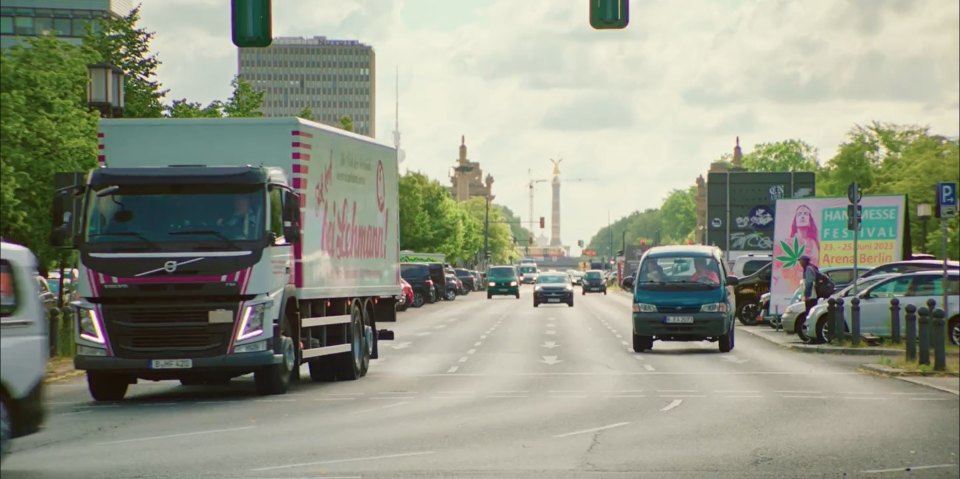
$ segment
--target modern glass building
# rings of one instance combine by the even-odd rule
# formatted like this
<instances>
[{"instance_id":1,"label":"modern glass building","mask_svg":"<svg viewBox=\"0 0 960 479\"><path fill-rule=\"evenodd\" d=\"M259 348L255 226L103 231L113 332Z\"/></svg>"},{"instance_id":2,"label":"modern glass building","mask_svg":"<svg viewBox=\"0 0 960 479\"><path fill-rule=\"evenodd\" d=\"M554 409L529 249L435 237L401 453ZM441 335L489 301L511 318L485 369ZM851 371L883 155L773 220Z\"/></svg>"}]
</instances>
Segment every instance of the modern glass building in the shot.
<instances>
[{"instance_id":1,"label":"modern glass building","mask_svg":"<svg viewBox=\"0 0 960 479\"><path fill-rule=\"evenodd\" d=\"M41 35L48 31L54 33L68 43L79 45L88 25L94 29L98 28L96 19L125 16L132 10L132 0L4 0L0 5L0 48L8 48L18 43L24 38Z\"/></svg>"},{"instance_id":2,"label":"modern glass building","mask_svg":"<svg viewBox=\"0 0 960 479\"><path fill-rule=\"evenodd\" d=\"M271 46L264 48L238 48L238 73L256 89L265 92L263 112L266 116L297 116L306 106L310 108L314 120L326 124L339 127L341 116L349 116L352 120L355 133L375 137L375 54L372 47L355 40L333 40L318 35L311 38L293 37L275 37Z\"/></svg>"}]
</instances>

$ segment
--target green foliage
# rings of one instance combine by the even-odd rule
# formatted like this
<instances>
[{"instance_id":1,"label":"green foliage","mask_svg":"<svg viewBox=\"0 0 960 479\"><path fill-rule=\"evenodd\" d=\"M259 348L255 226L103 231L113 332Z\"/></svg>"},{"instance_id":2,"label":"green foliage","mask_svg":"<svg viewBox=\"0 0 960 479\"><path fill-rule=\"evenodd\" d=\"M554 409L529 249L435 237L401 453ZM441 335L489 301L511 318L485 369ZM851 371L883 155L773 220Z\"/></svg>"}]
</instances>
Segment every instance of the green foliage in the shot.
<instances>
[{"instance_id":1,"label":"green foliage","mask_svg":"<svg viewBox=\"0 0 960 479\"><path fill-rule=\"evenodd\" d=\"M780 241L780 246L782 247L784 254L776 257L777 260L783 263L783 268L788 269L795 266L799 262L800 257L804 255L805 249L805 245L800 245L798 239L794 236L792 246L784 241Z\"/></svg>"},{"instance_id":2,"label":"green foliage","mask_svg":"<svg viewBox=\"0 0 960 479\"><path fill-rule=\"evenodd\" d=\"M99 31L88 30L83 42L84 49L90 53L91 63L99 62L112 64L123 70L125 75L125 105L124 118L157 118L162 116L164 109L161 102L167 91L161 89L159 81L154 80L159 63L156 54L150 54L150 43L156 33L137 27L140 16L140 5L124 17L101 20Z\"/></svg>"},{"instance_id":3,"label":"green foliage","mask_svg":"<svg viewBox=\"0 0 960 479\"><path fill-rule=\"evenodd\" d=\"M814 171L818 170L817 150L802 140L792 139L778 142L757 144L751 152L743 156L743 166L748 170L754 172L791 172Z\"/></svg>"},{"instance_id":4,"label":"green foliage","mask_svg":"<svg viewBox=\"0 0 960 479\"><path fill-rule=\"evenodd\" d=\"M353 122L351 117L347 115L343 115L340 119L341 127L344 130L352 132L354 131Z\"/></svg>"},{"instance_id":5,"label":"green foliage","mask_svg":"<svg viewBox=\"0 0 960 479\"><path fill-rule=\"evenodd\" d=\"M662 215L660 209L648 209L641 212L636 211L627 216L621 218L606 227L601 228L591 239L588 243L587 248L597 251L598 256L611 256L623 247L622 240L628 245L639 245L643 239L649 244L655 244L659 231L663 243L662 228L664 224L661 220Z\"/></svg>"},{"instance_id":6,"label":"green foliage","mask_svg":"<svg viewBox=\"0 0 960 479\"><path fill-rule=\"evenodd\" d=\"M233 93L223 106L223 112L230 117L262 117L263 113L259 110L263 105L265 92L255 90L249 82L243 78L235 75L230 85L233 87Z\"/></svg>"},{"instance_id":7,"label":"green foliage","mask_svg":"<svg viewBox=\"0 0 960 479\"><path fill-rule=\"evenodd\" d=\"M165 107L167 116L171 118L219 118L223 116L223 105L218 101L211 102L207 107L202 107L200 103L194 102L190 102L185 99L173 100L170 105Z\"/></svg>"},{"instance_id":8,"label":"green foliage","mask_svg":"<svg viewBox=\"0 0 960 479\"><path fill-rule=\"evenodd\" d=\"M693 187L686 190L674 190L668 195L660 209L660 215L664 218L669 218L670 220L662 224L662 241L669 243L681 243L692 238L697 223L696 214L696 189Z\"/></svg>"},{"instance_id":9,"label":"green foliage","mask_svg":"<svg viewBox=\"0 0 960 479\"><path fill-rule=\"evenodd\" d=\"M44 266L50 264L58 255L48 244L54 172L85 171L95 167L97 151L97 115L86 108L87 65L91 58L88 54L51 36L29 38L26 45L14 47L0 55L0 168L0 234L4 239L25 245L35 252Z\"/></svg>"},{"instance_id":10,"label":"green foliage","mask_svg":"<svg viewBox=\"0 0 960 479\"><path fill-rule=\"evenodd\" d=\"M309 105L306 105L297 116L300 118L312 121L314 121L312 110Z\"/></svg>"}]
</instances>

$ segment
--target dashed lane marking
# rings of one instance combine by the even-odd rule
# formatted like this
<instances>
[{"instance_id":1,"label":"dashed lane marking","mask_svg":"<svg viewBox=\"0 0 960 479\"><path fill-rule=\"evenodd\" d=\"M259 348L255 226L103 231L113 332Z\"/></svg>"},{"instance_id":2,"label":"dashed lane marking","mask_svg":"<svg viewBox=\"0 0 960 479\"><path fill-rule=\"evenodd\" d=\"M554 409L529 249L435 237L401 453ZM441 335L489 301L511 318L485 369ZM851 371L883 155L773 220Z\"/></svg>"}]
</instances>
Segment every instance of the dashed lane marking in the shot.
<instances>
[{"instance_id":1,"label":"dashed lane marking","mask_svg":"<svg viewBox=\"0 0 960 479\"><path fill-rule=\"evenodd\" d=\"M644 364L643 367L648 371L655 371L655 369L652 365L646 364Z\"/></svg>"},{"instance_id":2,"label":"dashed lane marking","mask_svg":"<svg viewBox=\"0 0 960 479\"><path fill-rule=\"evenodd\" d=\"M301 467L354 462L366 462L375 460L390 459L419 456L434 454L436 451L425 451L421 452L415 452L376 456L359 457L355 458L337 459L318 461L306 463L298 463L252 469L251 472L261 472Z\"/></svg>"},{"instance_id":3,"label":"dashed lane marking","mask_svg":"<svg viewBox=\"0 0 960 479\"><path fill-rule=\"evenodd\" d=\"M617 423L599 427L571 432L562 434L554 435L553 438L563 438L578 435L601 431L615 428L623 426L630 424L630 422L620 422L622 423Z\"/></svg>"},{"instance_id":4,"label":"dashed lane marking","mask_svg":"<svg viewBox=\"0 0 960 479\"><path fill-rule=\"evenodd\" d=\"M455 373L459 368L459 366L454 366L450 368L449 368L447 372L448 373Z\"/></svg>"},{"instance_id":5,"label":"dashed lane marking","mask_svg":"<svg viewBox=\"0 0 960 479\"><path fill-rule=\"evenodd\" d=\"M467 355L471 355L475 353L476 351L476 349L471 349L467 351Z\"/></svg>"},{"instance_id":6,"label":"dashed lane marking","mask_svg":"<svg viewBox=\"0 0 960 479\"><path fill-rule=\"evenodd\" d=\"M121 440L111 441L96 443L96 445L111 445L165 439L185 437L202 435L219 433L232 432L251 429L255 428L257 426L246 426L242 427L209 430L192 432L166 435L145 437Z\"/></svg>"},{"instance_id":7,"label":"dashed lane marking","mask_svg":"<svg viewBox=\"0 0 960 479\"><path fill-rule=\"evenodd\" d=\"M661 412L664 412L669 411L677 407L683 402L682 399L675 399L669 404L663 408L660 409Z\"/></svg>"},{"instance_id":8,"label":"dashed lane marking","mask_svg":"<svg viewBox=\"0 0 960 479\"><path fill-rule=\"evenodd\" d=\"M463 356L459 358L458 362L462 363L467 361L469 359L468 356Z\"/></svg>"}]
</instances>

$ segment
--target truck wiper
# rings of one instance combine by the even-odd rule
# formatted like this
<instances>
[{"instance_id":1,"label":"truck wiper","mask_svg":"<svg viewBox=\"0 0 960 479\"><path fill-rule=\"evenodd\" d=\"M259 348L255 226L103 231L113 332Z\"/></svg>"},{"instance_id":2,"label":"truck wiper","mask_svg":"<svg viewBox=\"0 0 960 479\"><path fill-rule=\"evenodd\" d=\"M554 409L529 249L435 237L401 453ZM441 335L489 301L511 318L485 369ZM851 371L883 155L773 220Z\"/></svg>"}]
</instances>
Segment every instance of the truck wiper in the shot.
<instances>
[{"instance_id":1,"label":"truck wiper","mask_svg":"<svg viewBox=\"0 0 960 479\"><path fill-rule=\"evenodd\" d=\"M172 231L167 233L170 235L208 235L215 236L222 240L225 243L237 250L242 250L242 248L233 241L221 233L217 231L213 230L189 230L187 231Z\"/></svg>"},{"instance_id":2,"label":"truck wiper","mask_svg":"<svg viewBox=\"0 0 960 479\"><path fill-rule=\"evenodd\" d=\"M141 240L149 246L154 249L159 250L159 246L141 234L136 232L104 232L106 233L92 234L91 237L104 236L128 236L135 237Z\"/></svg>"}]
</instances>

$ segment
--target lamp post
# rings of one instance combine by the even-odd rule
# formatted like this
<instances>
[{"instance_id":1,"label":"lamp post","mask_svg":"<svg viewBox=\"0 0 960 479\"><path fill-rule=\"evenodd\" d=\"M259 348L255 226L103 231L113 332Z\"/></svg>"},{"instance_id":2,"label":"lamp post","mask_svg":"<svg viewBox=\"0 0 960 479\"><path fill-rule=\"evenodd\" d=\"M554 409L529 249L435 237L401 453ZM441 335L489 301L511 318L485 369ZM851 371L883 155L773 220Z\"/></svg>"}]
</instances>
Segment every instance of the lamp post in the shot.
<instances>
[{"instance_id":1,"label":"lamp post","mask_svg":"<svg viewBox=\"0 0 960 479\"><path fill-rule=\"evenodd\" d=\"M492 185L494 181L492 175L488 174L485 180L486 186L486 191L485 198L486 202L485 207L484 236L484 264L489 266L489 211L490 203L495 197L492 193Z\"/></svg>"},{"instance_id":2,"label":"lamp post","mask_svg":"<svg viewBox=\"0 0 960 479\"><path fill-rule=\"evenodd\" d=\"M917 205L917 216L921 224L921 253L927 253L926 247L927 229L927 224L932 214L932 208L930 204L926 203L921 203Z\"/></svg>"},{"instance_id":3,"label":"lamp post","mask_svg":"<svg viewBox=\"0 0 960 479\"><path fill-rule=\"evenodd\" d=\"M122 116L125 105L124 80L124 74L121 69L109 64L99 63L87 66L88 73L87 102L90 108L99 110L102 117L111 118Z\"/></svg>"}]
</instances>

